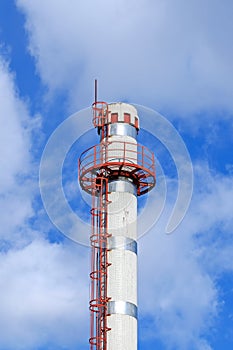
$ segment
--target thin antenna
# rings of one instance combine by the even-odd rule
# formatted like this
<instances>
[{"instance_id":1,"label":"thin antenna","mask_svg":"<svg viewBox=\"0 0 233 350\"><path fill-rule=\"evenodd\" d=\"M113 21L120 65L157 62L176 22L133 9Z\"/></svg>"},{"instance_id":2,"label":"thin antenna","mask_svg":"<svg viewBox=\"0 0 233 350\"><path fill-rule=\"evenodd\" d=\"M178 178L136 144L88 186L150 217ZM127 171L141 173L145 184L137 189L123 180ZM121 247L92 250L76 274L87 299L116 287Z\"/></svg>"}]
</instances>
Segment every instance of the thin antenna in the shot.
<instances>
[{"instance_id":1,"label":"thin antenna","mask_svg":"<svg viewBox=\"0 0 233 350\"><path fill-rule=\"evenodd\" d=\"M95 99L95 103L97 103L97 79L95 79L94 93Z\"/></svg>"}]
</instances>

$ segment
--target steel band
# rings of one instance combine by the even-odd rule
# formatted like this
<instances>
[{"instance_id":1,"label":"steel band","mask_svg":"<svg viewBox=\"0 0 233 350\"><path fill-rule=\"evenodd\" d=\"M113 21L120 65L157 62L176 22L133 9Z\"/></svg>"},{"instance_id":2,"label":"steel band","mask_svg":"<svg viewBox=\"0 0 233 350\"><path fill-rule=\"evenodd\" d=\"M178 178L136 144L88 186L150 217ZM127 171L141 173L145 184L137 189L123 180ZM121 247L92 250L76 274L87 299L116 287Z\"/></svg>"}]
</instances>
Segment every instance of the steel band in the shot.
<instances>
[{"instance_id":1,"label":"steel band","mask_svg":"<svg viewBox=\"0 0 233 350\"><path fill-rule=\"evenodd\" d=\"M108 247L110 250L114 249L127 250L137 254L137 242L134 240L130 238L122 236L110 236L108 240Z\"/></svg>"},{"instance_id":2,"label":"steel band","mask_svg":"<svg viewBox=\"0 0 233 350\"><path fill-rule=\"evenodd\" d=\"M137 319L137 306L134 304L130 302L120 301L109 301L107 311L108 315L116 314L120 314L127 315L131 316Z\"/></svg>"},{"instance_id":3,"label":"steel band","mask_svg":"<svg viewBox=\"0 0 233 350\"><path fill-rule=\"evenodd\" d=\"M125 123L121 123L119 122L117 123L109 124L109 136L114 135L125 136L129 136L135 139L137 138L137 129L133 126L129 124Z\"/></svg>"},{"instance_id":4,"label":"steel band","mask_svg":"<svg viewBox=\"0 0 233 350\"><path fill-rule=\"evenodd\" d=\"M123 178L119 178L119 179L109 182L108 186L109 192L127 192L135 195L136 197L137 191L136 186L131 182Z\"/></svg>"}]
</instances>

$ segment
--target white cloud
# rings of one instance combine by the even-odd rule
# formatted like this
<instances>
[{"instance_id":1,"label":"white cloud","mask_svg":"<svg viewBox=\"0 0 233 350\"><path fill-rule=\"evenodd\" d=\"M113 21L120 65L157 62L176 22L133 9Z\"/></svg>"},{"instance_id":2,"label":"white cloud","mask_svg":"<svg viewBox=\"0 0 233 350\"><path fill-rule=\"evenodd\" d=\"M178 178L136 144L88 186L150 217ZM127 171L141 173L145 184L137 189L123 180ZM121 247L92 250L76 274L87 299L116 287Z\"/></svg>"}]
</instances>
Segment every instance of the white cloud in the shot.
<instances>
[{"instance_id":1,"label":"white cloud","mask_svg":"<svg viewBox=\"0 0 233 350\"><path fill-rule=\"evenodd\" d=\"M87 333L88 321L88 292L87 283L88 275L87 252L72 244L51 244L43 238L50 227L47 221L45 233L36 231L42 226L40 222L36 229L31 228L29 220L35 215L33 201L37 193L35 177L36 166L33 162L32 148L35 144L32 134L37 121L29 114L26 103L20 99L14 81L14 77L5 61L0 56L0 96L1 114L0 143L1 150L0 167L0 219L1 223L0 244L0 326L1 330L0 349L34 349L47 344L52 348L65 347L71 349L81 349L83 344L88 337ZM36 219L40 221L44 213L40 214Z\"/></svg>"},{"instance_id":2,"label":"white cloud","mask_svg":"<svg viewBox=\"0 0 233 350\"><path fill-rule=\"evenodd\" d=\"M30 49L36 60L37 68L43 80L51 90L62 89L67 90L74 105L84 106L90 103L92 80L96 75L101 79L100 85L103 97L107 100L127 98L134 101L177 111L194 113L203 109L222 108L229 111L232 107L232 49L229 42L232 29L231 12L232 2L189 1L188 7L184 2L160 1L128 1L126 5L123 1L107 2L103 0L96 4L90 0L85 2L69 1L69 7L65 1L38 1L18 0L18 5L26 14L27 27L30 37ZM214 271L218 273L231 268L232 246L224 244L223 240L211 240L214 226L219 225L221 234L228 235L231 231L232 210L231 200L233 192L231 178L210 176L209 172L200 171L199 192L195 194L192 209L174 236L161 236L165 226L159 223L156 230L143 238L140 259L140 291L141 295L140 308L144 314L152 318L153 322L152 332L169 346L175 343L178 349L186 349L191 342L199 350L210 349L210 345L205 341L203 333L211 324L216 316L219 297ZM4 335L0 344L4 348L20 349L21 344L29 349L54 340L52 346L67 346L71 349L77 345L78 338L87 339L83 324L88 324L83 309L83 304L87 305L86 269L87 265L86 258L76 255L75 250L59 245L50 245L42 240L35 240L20 249L0 254L0 275L2 300L0 322ZM33 213L32 204L33 194L30 182L19 180L19 175L29 174L31 168L30 151L31 143L30 134L25 127L28 123L29 114L25 105L17 96L12 77L2 61L0 67L0 87L4 94L0 98L3 121L0 140L4 155L2 167L5 171L0 173L3 192L1 198L2 237L15 243L17 238L23 239L22 230L28 230L30 237L34 234L25 223ZM196 234L202 234L200 239L196 240Z\"/></svg>"},{"instance_id":3,"label":"white cloud","mask_svg":"<svg viewBox=\"0 0 233 350\"><path fill-rule=\"evenodd\" d=\"M28 170L29 164L29 146L30 148L29 136L26 127L28 120L28 113L25 105L21 102L16 93L12 74L9 74L7 64L0 58L0 86L1 96L0 94L1 102L1 136L0 138L2 154L1 161L1 168L5 171L1 171L0 176L1 183L4 184L4 189L7 190L15 181L15 177L20 171L23 172L23 169Z\"/></svg>"},{"instance_id":4,"label":"white cloud","mask_svg":"<svg viewBox=\"0 0 233 350\"><path fill-rule=\"evenodd\" d=\"M206 109L232 110L232 81L231 77L233 57L231 38L233 27L231 17L232 1L219 2L207 0L203 1L159 1L140 0L135 5L135 1L110 1L103 0L96 2L89 0L84 2L70 1L68 7L66 1L39 1L17 0L18 7L26 14L26 26L29 34L31 54L36 58L37 68L43 80L52 89L67 89L75 108L90 104L90 96L92 96L92 82L94 77L99 77L100 81L101 97L108 101L126 99L156 107L160 110L170 110L174 113L196 113Z\"/></svg>"},{"instance_id":5,"label":"white cloud","mask_svg":"<svg viewBox=\"0 0 233 350\"><path fill-rule=\"evenodd\" d=\"M139 259L140 275L140 309L143 315L152 320L148 334L143 335L152 338L159 338L166 346L166 348L191 349L202 349L198 346L206 339L201 335L206 332L212 324L217 313L218 295L216 288L212 279L205 270L205 265L199 263L192 251L195 249L195 245L188 233L180 230L177 233L170 236L166 236L156 230L142 239Z\"/></svg>"},{"instance_id":6,"label":"white cloud","mask_svg":"<svg viewBox=\"0 0 233 350\"><path fill-rule=\"evenodd\" d=\"M58 348L81 349L88 337L88 271L87 254L79 249L77 245L50 244L41 239L33 242L20 250L11 250L6 254L0 254L0 278L1 292L0 305L1 311L0 322L1 332L0 349L36 349L49 343L52 349Z\"/></svg>"},{"instance_id":7,"label":"white cloud","mask_svg":"<svg viewBox=\"0 0 233 350\"><path fill-rule=\"evenodd\" d=\"M223 301L221 297L221 287L217 282L219 277L226 271L232 271L233 240L232 229L233 215L232 208L233 186L231 177L211 173L206 164L201 163L194 166L196 183L191 207L182 223L173 235L165 235L164 230L171 205L170 201L167 209L155 228L140 240L139 269L140 310L143 317L147 317L150 321L149 330L143 330L143 336L150 338L159 338L168 349L212 349L206 339L206 335L214 325L220 310L220 306ZM144 215L144 220L153 213L149 209Z\"/></svg>"},{"instance_id":8,"label":"white cloud","mask_svg":"<svg viewBox=\"0 0 233 350\"><path fill-rule=\"evenodd\" d=\"M0 56L0 96L1 114L0 143L1 151L0 166L1 170L0 175L0 202L1 210L0 214L1 224L1 230L0 239L3 241L8 240L17 244L19 230L33 213L32 205L33 191L34 186L31 179L33 172L31 152L31 137L32 123L26 105L18 96L14 83L14 78L13 74L9 72L8 66L4 60Z\"/></svg>"}]
</instances>

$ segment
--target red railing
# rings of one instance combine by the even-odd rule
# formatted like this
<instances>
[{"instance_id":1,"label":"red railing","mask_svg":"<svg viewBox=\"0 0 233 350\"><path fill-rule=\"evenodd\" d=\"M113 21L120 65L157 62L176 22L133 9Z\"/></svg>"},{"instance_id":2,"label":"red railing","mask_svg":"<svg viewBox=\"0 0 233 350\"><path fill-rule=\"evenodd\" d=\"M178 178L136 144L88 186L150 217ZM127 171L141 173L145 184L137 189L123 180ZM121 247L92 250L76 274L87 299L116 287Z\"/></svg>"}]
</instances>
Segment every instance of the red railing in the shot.
<instances>
[{"instance_id":1,"label":"red railing","mask_svg":"<svg viewBox=\"0 0 233 350\"><path fill-rule=\"evenodd\" d=\"M79 163L80 184L83 189L89 192L91 191L91 184L94 177L103 172L107 178L122 176L131 178L134 181L138 188L138 195L148 192L155 184L155 163L154 154L147 148L139 144L129 142L117 141L105 141L83 152L80 158Z\"/></svg>"},{"instance_id":2,"label":"red railing","mask_svg":"<svg viewBox=\"0 0 233 350\"><path fill-rule=\"evenodd\" d=\"M92 104L93 114L93 122L94 126L100 128L104 126L104 125L108 123L108 104L105 102L101 102L97 101L99 102L95 102Z\"/></svg>"}]
</instances>

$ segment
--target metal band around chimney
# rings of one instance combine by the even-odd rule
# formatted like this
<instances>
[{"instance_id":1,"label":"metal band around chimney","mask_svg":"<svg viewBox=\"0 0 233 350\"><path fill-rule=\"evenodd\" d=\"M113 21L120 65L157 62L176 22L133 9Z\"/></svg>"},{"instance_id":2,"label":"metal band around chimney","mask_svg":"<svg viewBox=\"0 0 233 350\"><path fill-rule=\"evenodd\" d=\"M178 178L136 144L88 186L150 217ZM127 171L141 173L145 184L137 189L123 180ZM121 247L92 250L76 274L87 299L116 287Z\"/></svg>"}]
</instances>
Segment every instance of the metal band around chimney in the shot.
<instances>
[{"instance_id":1,"label":"metal band around chimney","mask_svg":"<svg viewBox=\"0 0 233 350\"><path fill-rule=\"evenodd\" d=\"M130 238L122 236L110 236L108 240L108 249L113 250L111 249L127 250L137 254L137 242L134 240Z\"/></svg>"},{"instance_id":2,"label":"metal band around chimney","mask_svg":"<svg viewBox=\"0 0 233 350\"><path fill-rule=\"evenodd\" d=\"M123 123L112 123L114 124L109 124L109 128L108 133L109 136L113 135L122 136L129 136L135 139L137 138L137 129L133 126L129 124Z\"/></svg>"},{"instance_id":3,"label":"metal band around chimney","mask_svg":"<svg viewBox=\"0 0 233 350\"><path fill-rule=\"evenodd\" d=\"M122 301L109 301L108 303L107 314L110 315L115 314L119 314L128 315L133 317L137 319L137 306L134 304L130 302Z\"/></svg>"},{"instance_id":4,"label":"metal band around chimney","mask_svg":"<svg viewBox=\"0 0 233 350\"><path fill-rule=\"evenodd\" d=\"M136 197L137 193L137 189L135 185L127 179L119 177L118 179L114 180L109 182L108 186L109 192L127 192L135 195Z\"/></svg>"}]
</instances>

